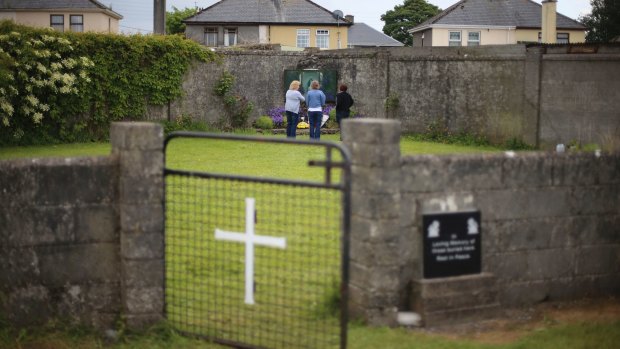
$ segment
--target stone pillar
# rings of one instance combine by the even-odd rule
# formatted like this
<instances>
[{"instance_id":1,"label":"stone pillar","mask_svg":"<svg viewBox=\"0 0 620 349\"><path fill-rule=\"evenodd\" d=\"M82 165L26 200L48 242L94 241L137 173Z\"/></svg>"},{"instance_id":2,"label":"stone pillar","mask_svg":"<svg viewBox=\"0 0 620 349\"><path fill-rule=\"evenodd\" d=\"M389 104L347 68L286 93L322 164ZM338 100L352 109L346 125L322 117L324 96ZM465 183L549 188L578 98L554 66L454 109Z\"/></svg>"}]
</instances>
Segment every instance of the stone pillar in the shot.
<instances>
[{"instance_id":1,"label":"stone pillar","mask_svg":"<svg viewBox=\"0 0 620 349\"><path fill-rule=\"evenodd\" d=\"M352 156L351 245L349 296L349 308L353 317L359 318L371 325L392 325L396 323L397 308L401 286L400 275L403 256L402 249L407 247L400 240L400 227L399 223L400 207L400 122L394 120L376 119L348 119L342 122L342 135L344 144L349 148Z\"/></svg>"},{"instance_id":2,"label":"stone pillar","mask_svg":"<svg viewBox=\"0 0 620 349\"><path fill-rule=\"evenodd\" d=\"M163 172L164 161L163 152L163 129L160 125L151 123L123 123L112 123L111 132L112 155L118 157L119 167L119 203L121 255L121 296L123 312L129 328L142 329L164 318L164 195Z\"/></svg>"},{"instance_id":3,"label":"stone pillar","mask_svg":"<svg viewBox=\"0 0 620 349\"><path fill-rule=\"evenodd\" d=\"M165 26L166 20L166 0L154 0L154 33L157 34L164 35L166 34L165 30L166 30Z\"/></svg>"}]
</instances>

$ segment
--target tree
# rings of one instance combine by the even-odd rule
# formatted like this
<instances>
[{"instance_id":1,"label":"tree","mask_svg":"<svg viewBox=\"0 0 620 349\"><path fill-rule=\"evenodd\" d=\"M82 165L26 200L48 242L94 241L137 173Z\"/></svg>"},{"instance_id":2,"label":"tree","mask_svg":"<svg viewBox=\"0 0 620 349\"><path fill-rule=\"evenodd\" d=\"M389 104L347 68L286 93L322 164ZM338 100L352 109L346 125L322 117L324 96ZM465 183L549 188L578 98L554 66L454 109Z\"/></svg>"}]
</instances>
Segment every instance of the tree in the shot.
<instances>
[{"instance_id":1,"label":"tree","mask_svg":"<svg viewBox=\"0 0 620 349\"><path fill-rule=\"evenodd\" d=\"M182 21L196 14L196 8L187 8L180 10L173 6L173 12L166 12L166 34L183 34L185 31L185 25Z\"/></svg>"},{"instance_id":2,"label":"tree","mask_svg":"<svg viewBox=\"0 0 620 349\"><path fill-rule=\"evenodd\" d=\"M381 16L381 20L385 22L383 29L384 33L405 44L405 46L412 46L412 35L407 31L439 13L442 10L436 6L431 4L424 0L405 0L403 4L395 6L393 10L389 10Z\"/></svg>"},{"instance_id":3,"label":"tree","mask_svg":"<svg viewBox=\"0 0 620 349\"><path fill-rule=\"evenodd\" d=\"M608 42L620 36L620 0L591 0L592 13L584 16L579 19L588 28L588 32L586 36L586 42Z\"/></svg>"}]
</instances>

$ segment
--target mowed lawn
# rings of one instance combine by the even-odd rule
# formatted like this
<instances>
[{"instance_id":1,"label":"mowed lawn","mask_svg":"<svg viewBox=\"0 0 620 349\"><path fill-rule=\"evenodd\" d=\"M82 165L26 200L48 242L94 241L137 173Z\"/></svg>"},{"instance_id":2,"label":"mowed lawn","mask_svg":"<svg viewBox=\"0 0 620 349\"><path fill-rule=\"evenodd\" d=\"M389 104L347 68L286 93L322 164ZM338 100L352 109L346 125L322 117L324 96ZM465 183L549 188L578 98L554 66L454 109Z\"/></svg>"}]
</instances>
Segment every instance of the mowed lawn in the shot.
<instances>
[{"instance_id":1,"label":"mowed lawn","mask_svg":"<svg viewBox=\"0 0 620 349\"><path fill-rule=\"evenodd\" d=\"M279 152L262 152L255 154L247 151L249 147L241 147L229 142L230 147L223 145L214 149L212 154L206 154L203 150L192 147L190 141L189 152L181 152L168 160L180 164L194 165L203 161L207 155L212 155L211 161L220 161L227 166L236 166L246 159L251 159L261 166L276 168L283 156L292 157L297 153ZM40 157L101 156L110 154L111 147L110 143L79 143L77 144L68 144L22 147L0 147L0 160L5 159ZM401 141L401 155L426 154L451 154L499 152L503 149L492 147L481 147L414 141L405 137ZM320 139L338 143L339 135L322 135ZM298 139L307 140L308 136L298 136ZM236 161L228 161L232 158ZM283 136L272 136L283 138ZM255 155L259 156L258 160Z\"/></svg>"},{"instance_id":2,"label":"mowed lawn","mask_svg":"<svg viewBox=\"0 0 620 349\"><path fill-rule=\"evenodd\" d=\"M264 176L309 181L321 181L324 175L324 169L307 167L308 160L321 160L325 158L325 150L321 147L290 145L190 139L178 139L172 141L166 154L168 167L182 169L241 175ZM620 321L597 322L575 322L568 323L550 322L513 340L499 344L490 344L467 338L455 339L439 334L432 334L404 329L373 328L351 323L349 333L349 349L428 349L451 348L461 349L592 348L617 348L620 341ZM169 328L182 328L188 323L171 318L171 325L157 327L144 334L128 334L115 343L109 343L94 334L69 328L50 332L43 329L32 332L15 332L0 322L0 348L204 348L208 349L223 348L217 345L179 335ZM38 147L0 148L0 159L41 157L104 156L110 154L110 145L106 143L91 143ZM436 154L498 152L503 150L490 147L480 148L421 142L402 139L401 154ZM179 265L184 264L190 269L182 270L181 275L203 272L196 267L210 263L209 259L199 263L190 260L184 260ZM185 215L192 208L181 202L179 216ZM326 271L338 270L337 259L333 259L334 263ZM186 226L178 225L166 229L184 231ZM337 143L338 135L321 137ZM172 286L172 299L179 296ZM206 210L220 210L203 205ZM242 296L239 292L233 296L238 299ZM268 230L278 230L275 225ZM174 276L175 271L169 272L169 276ZM259 199L264 193L257 193ZM192 324L199 328L202 324ZM336 160L340 157L334 154Z\"/></svg>"}]
</instances>

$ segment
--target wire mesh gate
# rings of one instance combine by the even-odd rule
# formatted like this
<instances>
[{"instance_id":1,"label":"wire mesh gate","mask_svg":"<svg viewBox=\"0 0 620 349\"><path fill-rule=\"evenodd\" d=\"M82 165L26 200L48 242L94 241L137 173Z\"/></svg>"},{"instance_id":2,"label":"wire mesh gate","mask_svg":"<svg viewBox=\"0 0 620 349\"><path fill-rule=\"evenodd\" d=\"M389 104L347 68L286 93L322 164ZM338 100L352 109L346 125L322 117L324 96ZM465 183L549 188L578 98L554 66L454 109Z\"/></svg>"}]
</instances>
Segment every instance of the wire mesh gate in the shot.
<instances>
[{"instance_id":1,"label":"wire mesh gate","mask_svg":"<svg viewBox=\"0 0 620 349\"><path fill-rule=\"evenodd\" d=\"M349 182L350 164L347 150L335 143L215 134L179 132L170 135L165 142L164 153L168 152L173 139L205 139L209 142L229 141L252 145L247 148L253 150L264 144L280 143L279 147L324 150L324 159L307 161L306 168L324 167L317 182L203 171L168 168L170 161L166 161L165 175L166 263L166 315L170 323L182 332L238 348L301 349L346 348L347 330L347 303L350 187Z\"/></svg>"}]
</instances>

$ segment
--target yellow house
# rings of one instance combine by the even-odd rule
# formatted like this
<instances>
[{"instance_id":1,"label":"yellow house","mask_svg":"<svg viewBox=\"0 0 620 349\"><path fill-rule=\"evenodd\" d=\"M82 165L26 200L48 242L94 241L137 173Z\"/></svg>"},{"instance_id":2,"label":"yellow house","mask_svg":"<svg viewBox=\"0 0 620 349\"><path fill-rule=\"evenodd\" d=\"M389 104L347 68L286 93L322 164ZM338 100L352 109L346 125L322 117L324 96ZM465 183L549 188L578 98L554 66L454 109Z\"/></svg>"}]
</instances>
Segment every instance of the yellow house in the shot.
<instances>
[{"instance_id":1,"label":"yellow house","mask_svg":"<svg viewBox=\"0 0 620 349\"><path fill-rule=\"evenodd\" d=\"M434 17L409 30L413 37L413 46L463 46L498 45L524 43L579 43L585 41L585 32L587 28L582 24L570 18L556 12L556 0L544 0L542 5L530 0L461 0ZM548 24L544 33L552 33L553 37L543 38L543 24Z\"/></svg>"},{"instance_id":2,"label":"yellow house","mask_svg":"<svg viewBox=\"0 0 620 349\"><path fill-rule=\"evenodd\" d=\"M124 17L96 0L0 0L0 20L12 20L19 24L37 27L50 27L59 31L114 33L118 33L119 29L119 21Z\"/></svg>"},{"instance_id":3,"label":"yellow house","mask_svg":"<svg viewBox=\"0 0 620 349\"><path fill-rule=\"evenodd\" d=\"M332 49L347 48L348 42L348 28L351 24L348 20L342 17L342 13L335 14L309 0L290 1L286 0L222 0L211 6L202 10L195 15L184 20L186 27L185 33L187 37L205 45L214 47L256 44L280 44L283 50L302 50L308 47L316 47L322 49Z\"/></svg>"}]
</instances>

